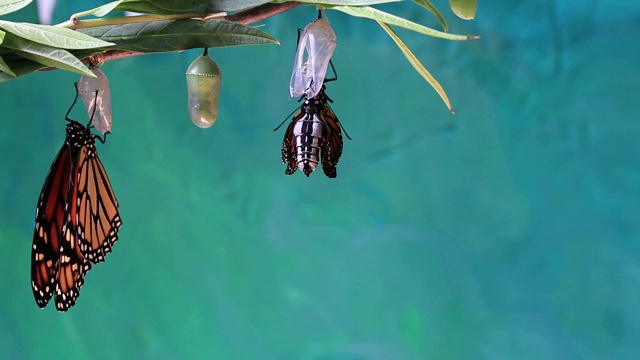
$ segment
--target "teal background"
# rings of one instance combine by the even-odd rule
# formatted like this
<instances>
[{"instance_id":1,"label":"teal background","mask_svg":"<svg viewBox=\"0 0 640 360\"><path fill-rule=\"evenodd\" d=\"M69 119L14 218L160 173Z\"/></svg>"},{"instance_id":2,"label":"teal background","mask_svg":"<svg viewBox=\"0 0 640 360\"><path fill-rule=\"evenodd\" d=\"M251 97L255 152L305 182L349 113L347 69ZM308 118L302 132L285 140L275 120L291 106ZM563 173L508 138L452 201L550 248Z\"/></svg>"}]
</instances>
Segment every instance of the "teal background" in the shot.
<instances>
[{"instance_id":1,"label":"teal background","mask_svg":"<svg viewBox=\"0 0 640 360\"><path fill-rule=\"evenodd\" d=\"M98 149L117 195L124 224L112 255L89 272L77 305L67 313L37 309L30 288L30 258L35 206L47 171L64 138L64 115L73 98L76 74L53 70L0 84L0 151L2 158L0 177L0 348L4 357L16 359L68 358L81 359L308 359L312 360L445 359L636 359L640 350L640 230L639 215L640 6L630 0L480 2L476 21L455 20L444 1L435 2L450 20L451 32L483 36L479 42L451 42L397 30L445 88L457 113L451 116L434 91L417 75L387 35L372 21L328 12L339 41L333 58L340 80L327 85L334 109L353 140L346 141L336 180L328 179L319 171L306 178L300 172L286 177L279 153L284 130L271 131L299 104L287 95L297 32L316 16L313 8L303 7L264 21L262 29L276 36L283 45L215 49L210 52L224 73L219 120L208 131L194 127L188 117L184 71L200 51L144 56L106 63L102 69L110 79L114 117L113 134ZM381 8L434 27L439 26L431 14L408 2ZM62 22L71 13L100 3L59 1L53 20ZM36 21L34 4L18 14L21 20ZM71 117L87 119L78 106Z\"/></svg>"}]
</instances>

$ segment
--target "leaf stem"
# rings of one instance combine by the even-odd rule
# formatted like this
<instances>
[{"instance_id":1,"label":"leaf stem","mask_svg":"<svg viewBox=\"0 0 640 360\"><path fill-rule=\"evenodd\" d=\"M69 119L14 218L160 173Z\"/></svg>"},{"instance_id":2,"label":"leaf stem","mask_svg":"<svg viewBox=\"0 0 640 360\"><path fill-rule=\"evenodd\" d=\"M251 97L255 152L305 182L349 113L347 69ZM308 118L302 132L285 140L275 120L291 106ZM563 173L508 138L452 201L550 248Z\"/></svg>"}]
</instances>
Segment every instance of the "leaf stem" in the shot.
<instances>
[{"instance_id":1,"label":"leaf stem","mask_svg":"<svg viewBox=\"0 0 640 360\"><path fill-rule=\"evenodd\" d=\"M66 22L56 25L68 27L71 23L71 28L75 29L83 27L91 27L104 25L128 23L147 21L154 21L171 19L198 18L208 19L212 16L218 17L244 25L251 24L268 18L290 10L302 4L298 2L287 2L283 3L268 3L243 11L230 15L223 16L226 13L210 14L190 14L163 16L157 15L147 15L131 17L84 20L79 20L75 17L75 25L73 17ZM96 57L102 62L149 54L145 53L122 50L107 50L101 53L93 55L94 59ZM82 59L83 63L88 64L91 62L89 57ZM55 68L46 68L39 71L53 70Z\"/></svg>"},{"instance_id":2,"label":"leaf stem","mask_svg":"<svg viewBox=\"0 0 640 360\"><path fill-rule=\"evenodd\" d=\"M228 14L225 12L219 12L221 13L207 14L196 13L190 14L168 15L146 15L122 17L92 19L84 20L79 20L76 14L66 21L55 26L70 28L74 30L82 28L86 28L109 25L127 24L132 23L158 21L166 20L187 19L195 18L206 19L223 18Z\"/></svg>"},{"instance_id":3,"label":"leaf stem","mask_svg":"<svg viewBox=\"0 0 640 360\"><path fill-rule=\"evenodd\" d=\"M287 2L283 3L269 3L261 5L257 7L226 16L225 19L229 21L233 21L241 24L246 25L263 20L267 18L271 17L290 10L302 4L298 2Z\"/></svg>"}]
</instances>

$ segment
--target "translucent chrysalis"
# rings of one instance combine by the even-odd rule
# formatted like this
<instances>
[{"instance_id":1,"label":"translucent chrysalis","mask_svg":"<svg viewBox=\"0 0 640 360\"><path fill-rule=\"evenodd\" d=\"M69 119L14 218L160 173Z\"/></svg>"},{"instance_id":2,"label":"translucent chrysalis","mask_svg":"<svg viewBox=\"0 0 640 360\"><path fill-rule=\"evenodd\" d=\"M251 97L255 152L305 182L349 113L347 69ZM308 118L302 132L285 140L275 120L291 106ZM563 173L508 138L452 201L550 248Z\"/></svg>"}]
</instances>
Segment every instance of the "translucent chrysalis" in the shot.
<instances>
[{"instance_id":1,"label":"translucent chrysalis","mask_svg":"<svg viewBox=\"0 0 640 360\"><path fill-rule=\"evenodd\" d=\"M206 48L204 54L192 62L187 70L186 75L187 80L189 113L192 121L195 125L201 128L208 128L212 126L216 120L218 115L218 104L221 86L222 78L220 69L213 59L209 57Z\"/></svg>"},{"instance_id":2,"label":"translucent chrysalis","mask_svg":"<svg viewBox=\"0 0 640 360\"><path fill-rule=\"evenodd\" d=\"M103 134L110 132L112 121L112 111L109 82L105 74L97 67L91 66L90 69L96 76L95 78L83 75L78 84L78 91L87 110L90 119L93 114L92 125Z\"/></svg>"},{"instance_id":3,"label":"translucent chrysalis","mask_svg":"<svg viewBox=\"0 0 640 360\"><path fill-rule=\"evenodd\" d=\"M295 97L304 95L309 99L315 97L320 91L322 87L326 73L328 64L336 47L337 41L336 36L329 23L322 18L322 12L320 12L320 16L306 27L302 32L299 37L294 65L290 83L290 96Z\"/></svg>"}]
</instances>

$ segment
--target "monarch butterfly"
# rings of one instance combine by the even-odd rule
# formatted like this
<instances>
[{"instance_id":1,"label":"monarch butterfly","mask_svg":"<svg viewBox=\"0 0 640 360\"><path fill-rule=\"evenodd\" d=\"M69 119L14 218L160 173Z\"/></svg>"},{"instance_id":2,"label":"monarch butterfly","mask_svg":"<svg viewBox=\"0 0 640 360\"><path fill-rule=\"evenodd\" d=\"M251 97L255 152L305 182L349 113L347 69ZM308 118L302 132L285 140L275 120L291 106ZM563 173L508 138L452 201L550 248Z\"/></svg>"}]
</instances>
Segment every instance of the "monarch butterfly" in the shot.
<instances>
[{"instance_id":1,"label":"monarch butterfly","mask_svg":"<svg viewBox=\"0 0 640 360\"><path fill-rule=\"evenodd\" d=\"M307 177L317 169L318 163L322 164L323 171L327 177L334 179L337 175L336 168L343 150L342 126L329 104L333 102L325 93L326 88L324 84L315 97L309 98L303 95L304 102L300 107L300 111L294 116L285 133L281 151L283 163L288 164L284 174L291 175L299 168ZM331 79L325 79L324 83L338 79L337 75ZM335 75L335 69L330 61L333 70ZM349 135L345 131L345 135L350 139ZM275 129L276 131L282 124Z\"/></svg>"},{"instance_id":2,"label":"monarch butterfly","mask_svg":"<svg viewBox=\"0 0 640 360\"><path fill-rule=\"evenodd\" d=\"M75 304L86 274L94 264L104 261L104 256L112 250L112 246L118 239L117 233L122 224L118 210L118 204L104 168L96 152L95 141L97 139L104 143L104 139L91 133L91 121L85 126L68 117L78 98L78 88L76 83L76 96L65 117L68 122L65 141L55 158L43 185L36 209L35 224L32 252L32 289L37 305L43 309L52 297L55 289L55 299L57 310L61 312L66 311Z\"/></svg>"}]
</instances>

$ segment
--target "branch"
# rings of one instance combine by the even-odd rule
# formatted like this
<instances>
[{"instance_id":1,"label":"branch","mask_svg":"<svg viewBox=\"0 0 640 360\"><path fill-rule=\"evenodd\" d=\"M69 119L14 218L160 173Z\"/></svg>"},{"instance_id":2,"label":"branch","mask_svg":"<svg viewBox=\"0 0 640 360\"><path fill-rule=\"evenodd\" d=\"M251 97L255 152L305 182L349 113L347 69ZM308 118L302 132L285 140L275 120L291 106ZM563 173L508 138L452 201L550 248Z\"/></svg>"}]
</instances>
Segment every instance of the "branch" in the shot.
<instances>
[{"instance_id":1,"label":"branch","mask_svg":"<svg viewBox=\"0 0 640 360\"><path fill-rule=\"evenodd\" d=\"M109 25L128 24L132 23L145 22L168 20L185 19L198 18L202 19L223 18L228 14L222 11L221 13L209 14L195 14L167 15L149 15L131 16L108 18L104 18L84 20L79 20L77 14L72 15L70 19L62 23L55 25L57 26L64 27L75 30L82 28L86 28Z\"/></svg>"},{"instance_id":2,"label":"branch","mask_svg":"<svg viewBox=\"0 0 640 360\"><path fill-rule=\"evenodd\" d=\"M298 2L286 2L277 4L269 3L230 15L224 17L225 20L236 22L243 25L248 25L268 18L290 10L302 4ZM85 64L100 65L107 61L115 60L148 54L148 53L128 51L129 50L107 50L103 52L81 60ZM44 71L54 70L53 66L39 70ZM84 23L92 20L85 20ZM79 26L83 28L88 26ZM77 20L75 25L77 27Z\"/></svg>"},{"instance_id":3,"label":"branch","mask_svg":"<svg viewBox=\"0 0 640 360\"><path fill-rule=\"evenodd\" d=\"M243 25L247 25L279 14L290 10L301 4L298 2L286 2L277 4L269 3L244 11L224 17L227 20L237 22Z\"/></svg>"}]
</instances>

